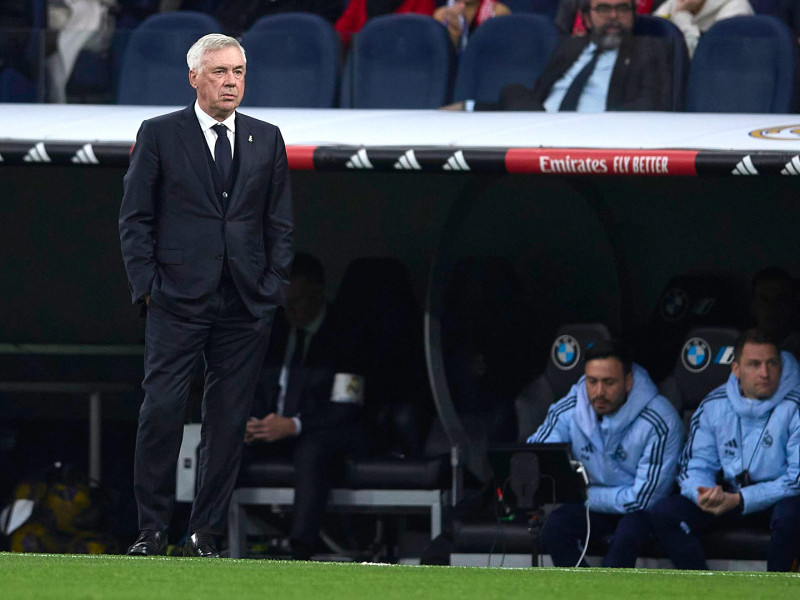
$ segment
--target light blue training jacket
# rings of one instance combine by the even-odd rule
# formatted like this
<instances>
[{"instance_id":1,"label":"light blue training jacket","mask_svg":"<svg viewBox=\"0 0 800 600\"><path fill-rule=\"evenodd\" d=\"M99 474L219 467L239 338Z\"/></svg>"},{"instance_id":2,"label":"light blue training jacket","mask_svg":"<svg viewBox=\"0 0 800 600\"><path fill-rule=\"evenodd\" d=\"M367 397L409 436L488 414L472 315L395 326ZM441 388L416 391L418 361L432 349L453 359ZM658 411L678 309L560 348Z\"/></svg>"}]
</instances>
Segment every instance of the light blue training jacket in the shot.
<instances>
[{"instance_id":1,"label":"light blue training jacket","mask_svg":"<svg viewBox=\"0 0 800 600\"><path fill-rule=\"evenodd\" d=\"M677 474L678 460L684 438L684 427L676 411L667 399L661 396L645 369L633 364L633 385L627 400L618 411L599 420L588 399L583 375L566 396L551 406L543 424L527 439L528 443L571 442L573 456L584 464L589 479L588 506L594 512L623 514L646 509L671 491Z\"/></svg>"},{"instance_id":2,"label":"light blue training jacket","mask_svg":"<svg viewBox=\"0 0 800 600\"><path fill-rule=\"evenodd\" d=\"M726 384L714 389L702 402L692 417L687 444L682 454L678 479L682 495L697 503L697 486L712 487L717 484L716 477L721 468L725 480L733 490L741 492L744 503L743 514L764 510L783 498L800 494L800 369L796 360L788 352L781 352L782 372L778 391L768 400L753 400L741 396L738 379L731 374ZM736 484L736 476L747 469L754 485L741 488Z\"/></svg>"}]
</instances>

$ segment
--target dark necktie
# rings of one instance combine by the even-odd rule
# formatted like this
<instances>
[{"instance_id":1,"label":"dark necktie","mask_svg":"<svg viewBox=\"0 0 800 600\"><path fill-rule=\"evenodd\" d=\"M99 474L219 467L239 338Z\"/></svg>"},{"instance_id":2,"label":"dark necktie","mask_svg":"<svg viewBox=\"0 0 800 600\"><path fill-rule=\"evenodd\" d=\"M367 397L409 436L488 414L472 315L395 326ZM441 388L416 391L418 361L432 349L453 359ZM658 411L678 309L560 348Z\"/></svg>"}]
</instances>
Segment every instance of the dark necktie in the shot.
<instances>
[{"instance_id":1,"label":"dark necktie","mask_svg":"<svg viewBox=\"0 0 800 600\"><path fill-rule=\"evenodd\" d=\"M591 59L581 70L572 82L565 95L559 107L559 111L573 111L577 110L578 103L586 85L596 66L602 50L598 46L595 50Z\"/></svg>"},{"instance_id":2,"label":"dark necktie","mask_svg":"<svg viewBox=\"0 0 800 600\"><path fill-rule=\"evenodd\" d=\"M301 365L303 361L305 338L307 332L303 329L296 329L295 346L290 362L290 370L295 367Z\"/></svg>"},{"instance_id":3,"label":"dark necktie","mask_svg":"<svg viewBox=\"0 0 800 600\"><path fill-rule=\"evenodd\" d=\"M306 330L300 329L296 329L295 336L295 346L289 362L289 371L286 386L283 395L282 407L281 414L285 416L296 416L298 409L298 399L297 386L301 376L297 367L301 366L303 362ZM279 399L279 407L281 402Z\"/></svg>"},{"instance_id":4,"label":"dark necktie","mask_svg":"<svg viewBox=\"0 0 800 600\"><path fill-rule=\"evenodd\" d=\"M218 171L223 181L227 184L230 173L232 164L232 153L230 143L227 134L228 128L222 124L218 124L211 127L217 132L217 139L215 145L215 160Z\"/></svg>"}]
</instances>

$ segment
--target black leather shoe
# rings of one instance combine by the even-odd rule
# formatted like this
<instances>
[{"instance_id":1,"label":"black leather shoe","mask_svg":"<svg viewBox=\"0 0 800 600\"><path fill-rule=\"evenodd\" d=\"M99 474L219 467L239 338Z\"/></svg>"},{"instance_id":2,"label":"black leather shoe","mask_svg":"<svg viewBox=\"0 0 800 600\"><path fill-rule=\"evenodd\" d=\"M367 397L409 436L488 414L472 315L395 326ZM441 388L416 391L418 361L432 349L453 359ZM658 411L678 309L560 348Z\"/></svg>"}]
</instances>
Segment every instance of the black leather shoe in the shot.
<instances>
[{"instance_id":1,"label":"black leather shoe","mask_svg":"<svg viewBox=\"0 0 800 600\"><path fill-rule=\"evenodd\" d=\"M216 558L220 557L214 537L210 535L201 533L195 533L188 537L184 545L183 551L183 555L191 557Z\"/></svg>"},{"instance_id":2,"label":"black leather shoe","mask_svg":"<svg viewBox=\"0 0 800 600\"><path fill-rule=\"evenodd\" d=\"M128 548L126 554L132 556L151 556L164 555L167 544L166 533L152 530L142 530L136 542Z\"/></svg>"}]
</instances>

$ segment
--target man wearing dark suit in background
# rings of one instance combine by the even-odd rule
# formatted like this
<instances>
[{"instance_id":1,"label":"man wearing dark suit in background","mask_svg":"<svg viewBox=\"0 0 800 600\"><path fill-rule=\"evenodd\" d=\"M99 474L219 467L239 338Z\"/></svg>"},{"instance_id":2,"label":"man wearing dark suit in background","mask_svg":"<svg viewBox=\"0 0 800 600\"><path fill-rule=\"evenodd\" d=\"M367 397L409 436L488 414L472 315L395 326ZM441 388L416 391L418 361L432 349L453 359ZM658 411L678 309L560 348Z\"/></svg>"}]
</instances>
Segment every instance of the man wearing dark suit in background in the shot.
<instances>
[{"instance_id":1,"label":"man wearing dark suit in background","mask_svg":"<svg viewBox=\"0 0 800 600\"><path fill-rule=\"evenodd\" d=\"M498 110L602 112L607 111L658 111L670 109L672 96L672 67L671 50L662 39L633 35L635 0L580 0L580 11L589 35L566 37L558 44L532 90L517 83L507 85L502 89L497 103L461 102L444 107L453 110Z\"/></svg>"},{"instance_id":2,"label":"man wearing dark suit in background","mask_svg":"<svg viewBox=\"0 0 800 600\"><path fill-rule=\"evenodd\" d=\"M241 442L276 308L283 304L293 252L293 223L287 158L281 134L275 126L235 112L244 92L246 57L237 40L214 33L199 39L187 53L190 83L197 91L197 102L180 111L144 121L138 133L125 181L119 222L121 246L133 300L146 304L144 401L140 411L135 457L134 488L138 506L140 536L127 552L133 555L163 554L174 501L174 480L190 381L200 358L206 361L197 493L191 513L184 555L217 557L216 537L223 533L227 511L241 457Z\"/></svg>"},{"instance_id":3,"label":"man wearing dark suit in background","mask_svg":"<svg viewBox=\"0 0 800 600\"><path fill-rule=\"evenodd\" d=\"M335 474L346 456L365 454L364 439L361 426L364 378L362 366L364 362L350 332L346 331L340 318L326 301L324 271L320 262L309 254L298 253L293 264L285 311L277 316L253 403L253 416L247 424L244 440L247 445L245 461L274 457L287 457L293 460L295 477L295 497L290 540L292 558L309 559L317 543L323 514Z\"/></svg>"}]
</instances>

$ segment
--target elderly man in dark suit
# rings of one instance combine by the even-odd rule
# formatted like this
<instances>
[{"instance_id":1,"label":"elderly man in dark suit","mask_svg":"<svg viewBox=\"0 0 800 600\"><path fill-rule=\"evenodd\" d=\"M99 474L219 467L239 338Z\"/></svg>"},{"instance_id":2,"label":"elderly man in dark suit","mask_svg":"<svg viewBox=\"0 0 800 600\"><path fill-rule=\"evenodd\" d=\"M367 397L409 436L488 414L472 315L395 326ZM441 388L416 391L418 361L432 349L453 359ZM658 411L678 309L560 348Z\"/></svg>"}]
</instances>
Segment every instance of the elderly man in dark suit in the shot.
<instances>
[{"instance_id":1,"label":"elderly man in dark suit","mask_svg":"<svg viewBox=\"0 0 800 600\"><path fill-rule=\"evenodd\" d=\"M460 102L444 108L455 110L501 110L601 112L606 111L653 111L670 110L672 101L672 50L663 39L634 35L635 0L580 0L580 12L588 34L564 38L557 46L532 90L518 83L507 85L502 89L497 103Z\"/></svg>"},{"instance_id":2,"label":"elderly man in dark suit","mask_svg":"<svg viewBox=\"0 0 800 600\"><path fill-rule=\"evenodd\" d=\"M217 557L216 537L223 533L227 510L241 458L241 442L276 308L284 302L293 252L293 223L287 158L281 134L275 126L236 112L244 92L246 61L244 50L234 38L212 33L198 40L188 52L189 82L197 91L197 102L182 110L142 122L126 176L119 222L121 246L133 300L146 305L144 400L140 412L135 458L134 487L139 513L140 536L127 552L132 555L163 554L174 501L174 478L190 381L200 359L205 361L205 383L197 494L191 513L184 555Z\"/></svg>"}]
</instances>

